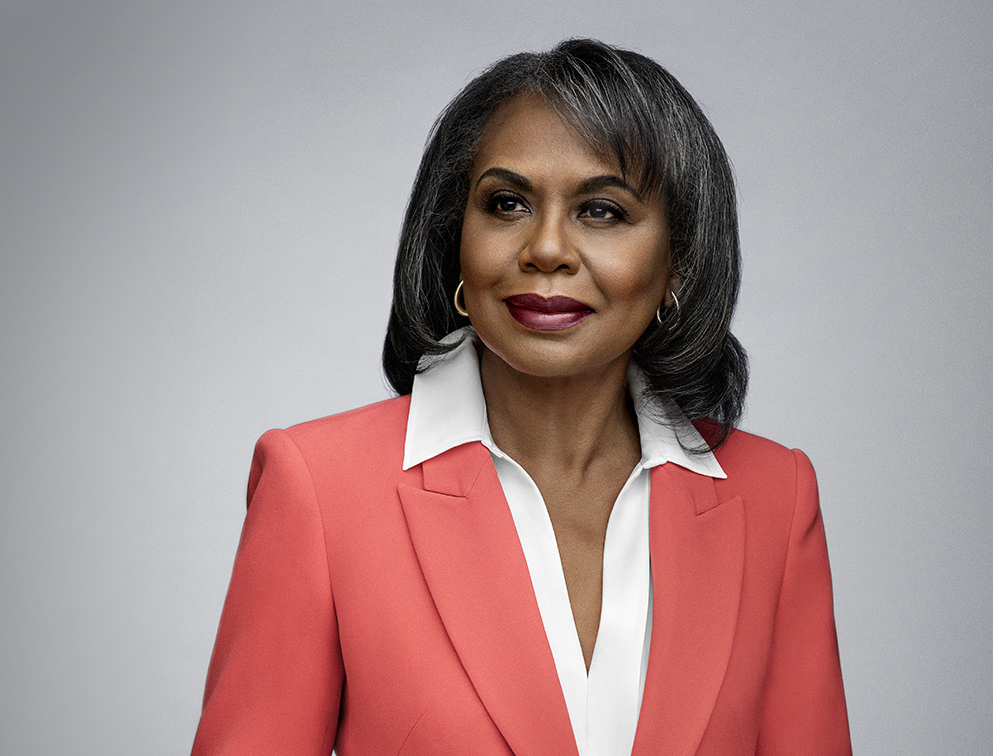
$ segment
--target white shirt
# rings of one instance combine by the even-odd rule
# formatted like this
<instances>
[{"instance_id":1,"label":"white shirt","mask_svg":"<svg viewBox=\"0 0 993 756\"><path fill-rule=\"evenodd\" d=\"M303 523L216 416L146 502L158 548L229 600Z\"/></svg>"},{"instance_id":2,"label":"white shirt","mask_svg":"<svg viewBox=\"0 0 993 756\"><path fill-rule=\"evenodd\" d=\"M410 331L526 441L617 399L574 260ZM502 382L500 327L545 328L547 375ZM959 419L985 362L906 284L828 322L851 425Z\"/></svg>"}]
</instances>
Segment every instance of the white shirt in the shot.
<instances>
[{"instance_id":1,"label":"white shirt","mask_svg":"<svg viewBox=\"0 0 993 756\"><path fill-rule=\"evenodd\" d=\"M713 454L687 454L679 443L680 437L692 448L702 445L702 437L676 408L667 408L665 420L653 416L644 393L644 377L634 364L629 371L628 382L638 421L642 456L615 501L608 522L604 546L601 620L588 674L577 632L551 521L538 488L524 469L496 446L489 431L473 330L469 327L448 335L445 342L465 339L453 352L439 358L428 358L430 367L415 377L406 432L403 467L404 471L458 445L479 440L490 452L520 539L542 620L568 710L580 756L617 756L631 753L643 692L651 637L652 599L649 542L650 467L670 462L709 477L726 478Z\"/></svg>"}]
</instances>

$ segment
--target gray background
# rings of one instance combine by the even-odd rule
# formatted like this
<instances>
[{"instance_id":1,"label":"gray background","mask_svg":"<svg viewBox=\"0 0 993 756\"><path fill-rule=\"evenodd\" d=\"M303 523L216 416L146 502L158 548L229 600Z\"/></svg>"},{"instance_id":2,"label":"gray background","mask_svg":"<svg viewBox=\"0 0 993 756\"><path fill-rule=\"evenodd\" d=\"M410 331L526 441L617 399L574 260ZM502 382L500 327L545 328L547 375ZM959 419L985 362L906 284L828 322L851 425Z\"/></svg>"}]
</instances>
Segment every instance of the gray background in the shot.
<instances>
[{"instance_id":1,"label":"gray background","mask_svg":"<svg viewBox=\"0 0 993 756\"><path fill-rule=\"evenodd\" d=\"M993 749L991 650L991 354L993 5L986 0L938 2L773 1L572 3L165 1L5 2L0 13L0 481L0 753L169 754L188 752L197 721L204 677L244 511L243 497L253 442L262 432L386 397L378 363L400 217L428 127L448 98L487 62L523 48L544 49L566 36L591 35L644 52L670 68L706 108L733 158L740 187L745 279L736 330L751 354L753 377L745 428L807 451L818 469L835 579L837 617L855 748L862 754L985 754Z\"/></svg>"}]
</instances>

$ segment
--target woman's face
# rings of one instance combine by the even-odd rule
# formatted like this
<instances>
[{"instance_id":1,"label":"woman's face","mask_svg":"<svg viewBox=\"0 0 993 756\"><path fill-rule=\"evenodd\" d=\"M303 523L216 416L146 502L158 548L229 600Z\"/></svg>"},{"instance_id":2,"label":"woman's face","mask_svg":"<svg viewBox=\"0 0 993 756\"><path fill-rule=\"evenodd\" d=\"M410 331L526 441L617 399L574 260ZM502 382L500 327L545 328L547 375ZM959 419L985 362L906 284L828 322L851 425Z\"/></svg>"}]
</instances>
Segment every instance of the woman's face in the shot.
<instances>
[{"instance_id":1,"label":"woman's face","mask_svg":"<svg viewBox=\"0 0 993 756\"><path fill-rule=\"evenodd\" d=\"M621 175L617 162L599 155L538 96L520 96L502 105L486 125L471 174L469 195L463 224L460 256L466 306L473 326L485 346L516 371L543 377L563 377L597 373L611 366L626 365L633 345L653 319L671 284L668 268L669 235L664 202L660 197L642 197Z\"/></svg>"}]
</instances>

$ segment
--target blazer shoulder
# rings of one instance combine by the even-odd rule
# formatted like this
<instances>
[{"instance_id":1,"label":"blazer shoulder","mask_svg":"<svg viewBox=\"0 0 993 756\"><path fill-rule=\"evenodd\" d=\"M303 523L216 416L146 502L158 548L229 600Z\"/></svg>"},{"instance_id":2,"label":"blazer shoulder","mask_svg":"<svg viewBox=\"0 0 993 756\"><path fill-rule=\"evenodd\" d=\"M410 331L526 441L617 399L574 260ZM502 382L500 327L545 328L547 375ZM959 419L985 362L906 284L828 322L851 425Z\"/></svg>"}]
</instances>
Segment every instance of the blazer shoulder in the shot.
<instances>
[{"instance_id":1,"label":"blazer shoulder","mask_svg":"<svg viewBox=\"0 0 993 756\"><path fill-rule=\"evenodd\" d=\"M374 465L377 460L402 459L408 413L410 404L410 395L405 395L291 426L282 431L298 449L305 459L335 460L347 464L351 462Z\"/></svg>"},{"instance_id":2,"label":"blazer shoulder","mask_svg":"<svg viewBox=\"0 0 993 756\"><path fill-rule=\"evenodd\" d=\"M409 396L402 396L263 434L257 443L249 479L249 495L253 493L264 473L288 490L295 486L315 497L324 517L330 516L332 502L387 502L395 495L396 487L403 477L402 464ZM337 507L336 511L354 511L355 507Z\"/></svg>"},{"instance_id":3,"label":"blazer shoulder","mask_svg":"<svg viewBox=\"0 0 993 756\"><path fill-rule=\"evenodd\" d=\"M728 481L746 485L753 483L767 488L779 485L793 490L797 484L798 477L814 479L813 469L806 455L798 449L793 449L766 438L735 428L724 444L714 454L728 477Z\"/></svg>"},{"instance_id":4,"label":"blazer shoulder","mask_svg":"<svg viewBox=\"0 0 993 756\"><path fill-rule=\"evenodd\" d=\"M330 433L335 434L345 432L366 430L373 426L379 427L396 426L405 427L410 405L410 395L402 395L370 404L290 426L284 430L295 439L302 441Z\"/></svg>"}]
</instances>

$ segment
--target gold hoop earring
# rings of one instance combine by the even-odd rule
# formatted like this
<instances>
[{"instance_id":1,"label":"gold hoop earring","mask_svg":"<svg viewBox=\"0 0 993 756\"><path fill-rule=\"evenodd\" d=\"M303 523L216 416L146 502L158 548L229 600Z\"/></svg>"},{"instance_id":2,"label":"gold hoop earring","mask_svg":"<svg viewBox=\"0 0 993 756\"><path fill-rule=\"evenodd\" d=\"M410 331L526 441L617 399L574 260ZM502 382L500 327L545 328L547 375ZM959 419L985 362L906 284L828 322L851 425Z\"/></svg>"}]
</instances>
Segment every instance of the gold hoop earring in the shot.
<instances>
[{"instance_id":1,"label":"gold hoop earring","mask_svg":"<svg viewBox=\"0 0 993 756\"><path fill-rule=\"evenodd\" d=\"M464 301L463 284L461 278L455 292L453 299L454 306L458 314L464 317L468 317L470 315L464 305L459 303L459 296L462 292Z\"/></svg>"},{"instance_id":2,"label":"gold hoop earring","mask_svg":"<svg viewBox=\"0 0 993 756\"><path fill-rule=\"evenodd\" d=\"M674 291L671 291L670 294L675 305L676 309L676 317L678 318L681 312L681 308L677 297ZM663 305L660 304L656 312L656 318L657 322L660 326L664 324L661 317L661 309Z\"/></svg>"}]
</instances>

